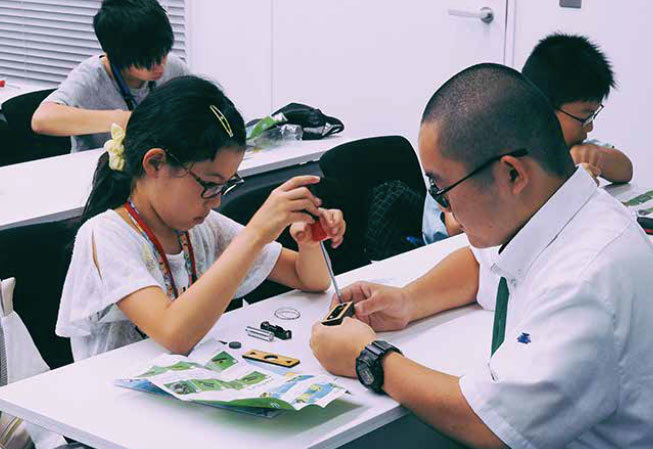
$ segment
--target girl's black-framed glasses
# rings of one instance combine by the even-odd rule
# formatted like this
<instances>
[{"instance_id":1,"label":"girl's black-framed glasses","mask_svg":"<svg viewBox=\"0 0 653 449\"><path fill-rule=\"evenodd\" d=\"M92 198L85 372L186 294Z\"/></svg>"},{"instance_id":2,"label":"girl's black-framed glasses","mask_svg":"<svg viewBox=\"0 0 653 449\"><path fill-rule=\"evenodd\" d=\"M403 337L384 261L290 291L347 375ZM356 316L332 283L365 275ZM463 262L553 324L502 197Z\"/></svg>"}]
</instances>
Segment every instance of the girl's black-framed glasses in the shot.
<instances>
[{"instance_id":1,"label":"girl's black-framed glasses","mask_svg":"<svg viewBox=\"0 0 653 449\"><path fill-rule=\"evenodd\" d=\"M237 174L232 178L223 184L220 184L206 181L196 174L190 168L183 165L176 156L168 151L166 151L166 154L187 171L203 188L201 195L202 199L209 199L214 198L220 195L225 195L237 187L245 181Z\"/></svg>"}]
</instances>

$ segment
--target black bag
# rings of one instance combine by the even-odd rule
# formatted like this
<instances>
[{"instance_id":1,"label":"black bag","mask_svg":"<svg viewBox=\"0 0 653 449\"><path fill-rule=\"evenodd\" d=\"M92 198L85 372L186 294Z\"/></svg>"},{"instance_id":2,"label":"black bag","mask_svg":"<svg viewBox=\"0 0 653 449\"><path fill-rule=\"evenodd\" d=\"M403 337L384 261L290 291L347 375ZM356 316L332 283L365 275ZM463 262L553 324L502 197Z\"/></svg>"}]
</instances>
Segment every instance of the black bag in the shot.
<instances>
[{"instance_id":1,"label":"black bag","mask_svg":"<svg viewBox=\"0 0 653 449\"><path fill-rule=\"evenodd\" d=\"M300 125L303 129L303 140L316 140L344 131L344 124L337 118L328 116L322 113L320 109L314 108L310 106L298 103L291 103L272 113L273 116L281 113L287 118L287 123Z\"/></svg>"}]
</instances>

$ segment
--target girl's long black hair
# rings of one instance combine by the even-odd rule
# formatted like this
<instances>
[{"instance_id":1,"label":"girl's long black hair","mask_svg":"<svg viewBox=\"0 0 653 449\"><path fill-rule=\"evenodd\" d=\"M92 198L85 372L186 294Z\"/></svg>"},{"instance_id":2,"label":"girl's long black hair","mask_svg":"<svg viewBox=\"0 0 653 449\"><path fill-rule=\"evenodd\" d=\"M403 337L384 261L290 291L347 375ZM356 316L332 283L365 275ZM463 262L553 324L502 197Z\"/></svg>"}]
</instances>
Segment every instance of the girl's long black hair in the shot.
<instances>
[{"instance_id":1,"label":"girl's long black hair","mask_svg":"<svg viewBox=\"0 0 653 449\"><path fill-rule=\"evenodd\" d=\"M106 152L100 157L94 176L92 190L85 206L82 217L82 223L106 210L117 208L128 199L134 183L143 173L142 159L151 148L161 148L172 154L184 166L189 163L212 160L221 149L227 148L245 150L245 127L242 117L233 104L215 84L195 76L183 76L171 80L152 91L135 109L128 122L124 141L125 153L125 165L123 171L115 171L109 168L109 158ZM215 107L225 116L228 126L223 125L214 112ZM174 166L177 162L173 158L167 158L167 163ZM229 136L229 128L234 136Z\"/></svg>"}]
</instances>

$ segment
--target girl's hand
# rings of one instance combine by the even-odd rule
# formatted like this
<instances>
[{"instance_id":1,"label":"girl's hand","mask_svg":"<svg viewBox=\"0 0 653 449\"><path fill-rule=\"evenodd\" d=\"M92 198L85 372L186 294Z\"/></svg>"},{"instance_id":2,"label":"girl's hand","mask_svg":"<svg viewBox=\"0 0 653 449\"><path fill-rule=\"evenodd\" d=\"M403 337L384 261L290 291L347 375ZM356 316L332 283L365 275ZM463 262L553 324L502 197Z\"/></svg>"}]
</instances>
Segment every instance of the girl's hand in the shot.
<instances>
[{"instance_id":1,"label":"girl's hand","mask_svg":"<svg viewBox=\"0 0 653 449\"><path fill-rule=\"evenodd\" d=\"M319 208L319 221L327 236L332 242L332 247L336 248L341 245L346 228L346 223L343 217L342 211L335 209L327 209ZM305 222L296 222L291 225L290 229L290 233L294 240L300 245L317 245L319 241L314 241L310 225Z\"/></svg>"},{"instance_id":2,"label":"girl's hand","mask_svg":"<svg viewBox=\"0 0 653 449\"><path fill-rule=\"evenodd\" d=\"M322 201L313 195L306 186L318 183L320 178L316 176L298 176L292 178L272 191L268 198L250 220L246 228L254 232L266 243L276 240L283 230L292 223L298 223L309 224L315 222L312 216L320 216L319 207Z\"/></svg>"}]
</instances>

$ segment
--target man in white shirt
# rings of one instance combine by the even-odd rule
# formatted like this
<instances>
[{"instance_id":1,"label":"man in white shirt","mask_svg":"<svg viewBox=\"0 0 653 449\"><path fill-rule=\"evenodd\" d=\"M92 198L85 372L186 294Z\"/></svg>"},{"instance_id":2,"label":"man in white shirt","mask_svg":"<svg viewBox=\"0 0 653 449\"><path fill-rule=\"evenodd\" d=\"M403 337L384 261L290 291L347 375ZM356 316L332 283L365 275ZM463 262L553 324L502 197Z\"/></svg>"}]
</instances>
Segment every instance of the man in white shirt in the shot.
<instances>
[{"instance_id":1,"label":"man in white shirt","mask_svg":"<svg viewBox=\"0 0 653 449\"><path fill-rule=\"evenodd\" d=\"M420 132L420 158L432 182L431 193L445 211L452 211L474 247L456 251L425 275L401 289L361 282L344 289L343 299L356 301L356 316L336 328L315 324L310 345L320 362L334 374L357 377L374 391L384 391L437 429L471 447L554 448L648 448L653 447L653 312L649 299L653 288L653 247L627 210L598 187L584 169L575 169L555 114L545 98L516 71L496 64L479 64L457 74L436 92L426 107ZM402 356L393 346L375 339L375 331L399 330L412 321L476 301L495 312L489 361L459 378L429 369Z\"/></svg>"}]
</instances>

